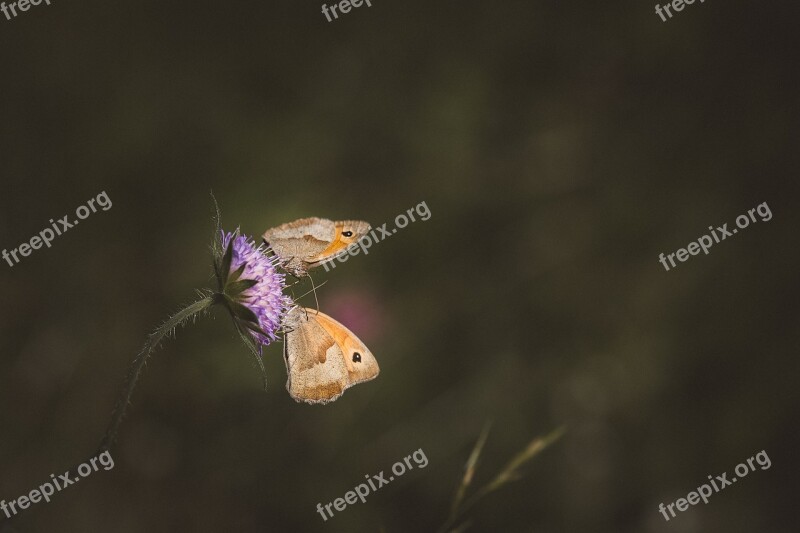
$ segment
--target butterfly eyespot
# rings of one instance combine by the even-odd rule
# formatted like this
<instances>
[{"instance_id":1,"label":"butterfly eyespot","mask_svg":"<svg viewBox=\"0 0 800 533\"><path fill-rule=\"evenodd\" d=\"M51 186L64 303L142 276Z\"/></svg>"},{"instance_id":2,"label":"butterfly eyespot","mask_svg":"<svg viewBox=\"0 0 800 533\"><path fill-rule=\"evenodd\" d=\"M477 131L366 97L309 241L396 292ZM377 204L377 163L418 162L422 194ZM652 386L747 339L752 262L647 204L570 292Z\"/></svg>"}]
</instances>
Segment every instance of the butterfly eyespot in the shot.
<instances>
[{"instance_id":1,"label":"butterfly eyespot","mask_svg":"<svg viewBox=\"0 0 800 533\"><path fill-rule=\"evenodd\" d=\"M361 354L357 352L354 352L352 357L352 361L355 362L361 362Z\"/></svg>"},{"instance_id":2,"label":"butterfly eyespot","mask_svg":"<svg viewBox=\"0 0 800 533\"><path fill-rule=\"evenodd\" d=\"M341 234L345 237L351 237L353 234L353 232L351 231L345 231Z\"/></svg>"}]
</instances>

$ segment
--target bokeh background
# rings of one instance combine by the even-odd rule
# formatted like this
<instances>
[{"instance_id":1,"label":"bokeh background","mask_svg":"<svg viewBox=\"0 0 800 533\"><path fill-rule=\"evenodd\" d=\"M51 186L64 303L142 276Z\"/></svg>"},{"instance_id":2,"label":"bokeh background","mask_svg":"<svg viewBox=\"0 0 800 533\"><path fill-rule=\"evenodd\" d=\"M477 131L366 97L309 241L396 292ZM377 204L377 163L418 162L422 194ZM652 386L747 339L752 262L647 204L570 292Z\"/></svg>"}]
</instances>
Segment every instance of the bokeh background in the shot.
<instances>
[{"instance_id":1,"label":"bokeh background","mask_svg":"<svg viewBox=\"0 0 800 533\"><path fill-rule=\"evenodd\" d=\"M103 434L129 361L154 326L212 281L208 247L212 231L212 189L221 205L224 225L256 236L272 225L307 216L363 219L379 226L424 200L433 214L329 272L315 274L321 309L351 326L378 358L382 375L327 406L298 405L287 395L279 342L266 351L269 391L223 312L178 332L150 362L120 434L114 469L86 479L0 528L1 532L433 531L442 524L469 452L486 421L494 421L475 481L483 484L532 438L566 425L564 438L525 467L525 478L488 497L471 512L472 531L549 532L796 532L798 455L798 169L797 2L697 1L664 24L648 2L418 1L376 0L328 24L321 13L321 1L52 1L9 21L0 18L0 177L0 247L12 249L104 190L114 203L12 268L0 262L0 498L12 500L92 454ZM657 513L658 502L669 503L763 449L773 463L668 523ZM421 447L430 461L325 522L314 510ZM667 273L656 260L765 201L774 214Z\"/></svg>"}]
</instances>

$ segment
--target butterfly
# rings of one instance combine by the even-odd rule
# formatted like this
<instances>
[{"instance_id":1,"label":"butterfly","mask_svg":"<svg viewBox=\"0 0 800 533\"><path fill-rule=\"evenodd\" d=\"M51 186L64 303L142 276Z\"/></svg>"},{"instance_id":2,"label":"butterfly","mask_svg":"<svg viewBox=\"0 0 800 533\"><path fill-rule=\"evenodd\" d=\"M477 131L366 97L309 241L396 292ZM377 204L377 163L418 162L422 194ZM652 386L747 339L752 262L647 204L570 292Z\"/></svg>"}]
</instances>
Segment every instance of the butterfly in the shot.
<instances>
[{"instance_id":1,"label":"butterfly","mask_svg":"<svg viewBox=\"0 0 800 533\"><path fill-rule=\"evenodd\" d=\"M316 267L334 259L339 254L346 251L368 233L370 229L369 223L362 221L334 221L314 217L301 219L268 229L263 235L264 240L284 263L283 268L298 278L306 276L309 269Z\"/></svg>"},{"instance_id":2,"label":"butterfly","mask_svg":"<svg viewBox=\"0 0 800 533\"><path fill-rule=\"evenodd\" d=\"M318 403L326 403L336 400L351 386L374 379L379 373L378 363L367 347L350 331L337 321L325 314L316 310L297 306L289 311L284 322L285 327L284 354L288 377L286 388L293 399L313 404Z\"/></svg>"}]
</instances>

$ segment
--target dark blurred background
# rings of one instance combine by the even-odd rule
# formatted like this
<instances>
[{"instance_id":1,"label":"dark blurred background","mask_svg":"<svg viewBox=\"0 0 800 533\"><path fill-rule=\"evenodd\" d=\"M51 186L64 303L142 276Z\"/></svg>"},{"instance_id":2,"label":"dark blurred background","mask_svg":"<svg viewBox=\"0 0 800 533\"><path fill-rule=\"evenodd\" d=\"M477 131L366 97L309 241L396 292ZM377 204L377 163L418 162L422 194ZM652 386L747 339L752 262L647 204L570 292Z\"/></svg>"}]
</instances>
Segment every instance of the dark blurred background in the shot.
<instances>
[{"instance_id":1,"label":"dark blurred background","mask_svg":"<svg viewBox=\"0 0 800 533\"><path fill-rule=\"evenodd\" d=\"M377 227L424 200L433 214L331 271L316 273L320 309L350 325L378 358L382 375L327 406L298 405L287 395L280 342L266 350L269 392L224 313L218 311L169 339L148 366L121 432L113 471L102 471L32 507L2 532L433 531L443 523L465 461L485 422L494 421L475 481L483 484L532 439L564 424L568 434L525 467L524 478L486 498L469 516L473 531L548 532L797 532L798 410L798 114L796 2L696 1L665 24L649 2L583 3L374 0L329 24L318 1L244 2L52 1L0 23L0 176L0 248L12 249L105 190L113 203L12 268L0 262L0 498L11 501L91 455L102 437L129 361L152 328L211 280L212 189L222 207L224 227L259 236L266 228L304 216L365 219ZM657 510L764 449L773 463L667 523ZM421 447L430 461L324 522L315 510ZM666 273L657 260L764 202L774 214Z\"/></svg>"}]
</instances>

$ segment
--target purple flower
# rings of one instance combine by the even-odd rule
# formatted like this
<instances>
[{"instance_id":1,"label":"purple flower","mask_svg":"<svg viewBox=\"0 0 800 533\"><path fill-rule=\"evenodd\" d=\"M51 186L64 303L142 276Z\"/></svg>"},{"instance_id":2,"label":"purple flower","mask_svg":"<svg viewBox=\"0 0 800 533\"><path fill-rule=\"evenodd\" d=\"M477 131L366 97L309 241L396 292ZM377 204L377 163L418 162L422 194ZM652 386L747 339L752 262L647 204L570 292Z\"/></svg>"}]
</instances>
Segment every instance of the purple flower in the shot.
<instances>
[{"instance_id":1,"label":"purple flower","mask_svg":"<svg viewBox=\"0 0 800 533\"><path fill-rule=\"evenodd\" d=\"M263 246L256 246L252 238L240 235L238 231L231 233L220 230L221 250L225 253L220 257L216 267L221 290L228 306L238 323L248 329L252 337L259 344L265 346L276 339L285 314L292 304L292 300L282 292L286 288L284 275L275 269L277 259L266 255L267 249Z\"/></svg>"}]
</instances>

